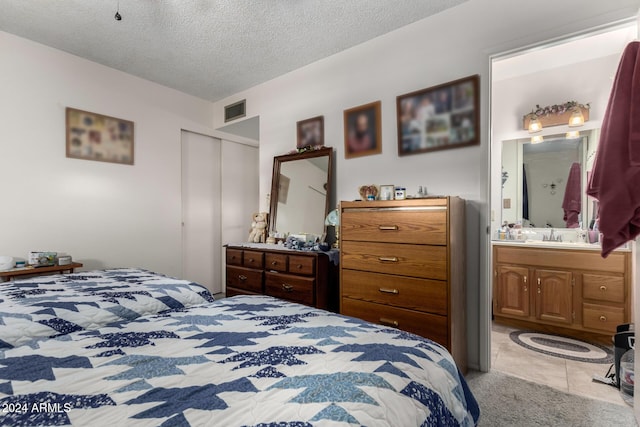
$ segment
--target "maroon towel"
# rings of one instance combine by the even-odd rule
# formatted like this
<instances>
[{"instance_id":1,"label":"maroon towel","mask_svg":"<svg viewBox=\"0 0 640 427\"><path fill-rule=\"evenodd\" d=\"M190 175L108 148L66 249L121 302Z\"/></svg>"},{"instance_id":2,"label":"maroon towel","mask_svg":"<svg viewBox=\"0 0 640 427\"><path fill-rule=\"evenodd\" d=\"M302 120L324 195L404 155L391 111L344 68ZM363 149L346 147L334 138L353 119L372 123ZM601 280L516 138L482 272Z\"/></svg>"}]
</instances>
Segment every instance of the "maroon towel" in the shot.
<instances>
[{"instance_id":1,"label":"maroon towel","mask_svg":"<svg viewBox=\"0 0 640 427\"><path fill-rule=\"evenodd\" d=\"M623 53L603 120L600 139L587 194L599 200L600 204L599 215L600 230L603 234L602 247L602 256L606 257L611 251L640 234L640 42L635 41L629 44Z\"/></svg>"},{"instance_id":2,"label":"maroon towel","mask_svg":"<svg viewBox=\"0 0 640 427\"><path fill-rule=\"evenodd\" d=\"M579 227L579 215L581 211L581 174L580 163L574 162L570 169L567 181L562 207L564 211L564 215L563 219L566 223L566 228L575 228Z\"/></svg>"}]
</instances>

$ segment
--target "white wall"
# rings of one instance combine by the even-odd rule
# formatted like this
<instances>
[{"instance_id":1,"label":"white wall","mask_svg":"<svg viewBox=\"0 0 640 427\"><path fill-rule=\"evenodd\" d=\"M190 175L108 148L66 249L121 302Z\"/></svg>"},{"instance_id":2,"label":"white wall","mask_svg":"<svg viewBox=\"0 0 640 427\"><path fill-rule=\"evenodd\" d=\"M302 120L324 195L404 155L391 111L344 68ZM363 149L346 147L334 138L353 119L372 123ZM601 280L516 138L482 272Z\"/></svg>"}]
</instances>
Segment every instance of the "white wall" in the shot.
<instances>
[{"instance_id":1,"label":"white wall","mask_svg":"<svg viewBox=\"0 0 640 427\"><path fill-rule=\"evenodd\" d=\"M524 46L634 15L640 4L639 0L623 0L604 2L597 0L537 1L534 8L529 2L508 0L470 0L461 5L292 72L216 103L213 122L223 124L223 106L240 99L247 99L247 116L260 116L260 188L262 209L267 208L266 195L270 190L272 157L294 149L296 121L320 115L325 118L325 144L337 149L336 164L337 201L358 198L357 187L363 184L402 184L413 194L419 185L427 186L429 193L459 195L467 200L467 266L469 361L471 367L488 367L488 329L490 313L490 298L486 280L488 243L485 232L488 222L488 162L490 55ZM474 74L481 75L481 146L402 157L397 157L396 96ZM382 100L382 154L345 160L343 146L343 110L376 100Z\"/></svg>"},{"instance_id":2,"label":"white wall","mask_svg":"<svg viewBox=\"0 0 640 427\"><path fill-rule=\"evenodd\" d=\"M175 276L181 276L181 225L180 128L206 133L212 128L213 104L71 55L0 31L0 115L2 122L0 129L0 179L2 190L0 205L0 254L23 257L33 250L66 251L88 268L136 266ZM135 166L130 166L65 158L65 110L68 106L129 120L135 122Z\"/></svg>"}]
</instances>

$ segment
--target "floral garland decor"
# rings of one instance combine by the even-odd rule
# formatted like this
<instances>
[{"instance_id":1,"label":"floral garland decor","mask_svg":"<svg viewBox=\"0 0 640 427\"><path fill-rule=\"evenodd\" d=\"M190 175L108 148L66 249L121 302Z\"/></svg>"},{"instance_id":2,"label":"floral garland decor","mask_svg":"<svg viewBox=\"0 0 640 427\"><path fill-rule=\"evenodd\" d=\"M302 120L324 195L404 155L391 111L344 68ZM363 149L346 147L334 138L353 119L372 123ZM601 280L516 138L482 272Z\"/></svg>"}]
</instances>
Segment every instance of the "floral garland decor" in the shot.
<instances>
[{"instance_id":1,"label":"floral garland decor","mask_svg":"<svg viewBox=\"0 0 640 427\"><path fill-rule=\"evenodd\" d=\"M523 117L527 118L548 116L552 114L562 114L566 112L571 111L576 108L583 109L589 109L591 104L587 103L586 105L580 104L575 101L569 101L563 104L559 104L543 107L536 105L535 109L530 113Z\"/></svg>"}]
</instances>

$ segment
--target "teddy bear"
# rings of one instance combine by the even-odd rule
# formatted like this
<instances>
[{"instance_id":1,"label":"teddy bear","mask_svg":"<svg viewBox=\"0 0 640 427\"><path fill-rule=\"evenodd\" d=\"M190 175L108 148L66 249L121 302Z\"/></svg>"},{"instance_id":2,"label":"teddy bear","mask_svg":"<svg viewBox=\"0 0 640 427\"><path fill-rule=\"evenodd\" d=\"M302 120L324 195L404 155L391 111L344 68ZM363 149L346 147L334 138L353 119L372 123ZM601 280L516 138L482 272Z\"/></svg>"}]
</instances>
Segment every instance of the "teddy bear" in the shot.
<instances>
[{"instance_id":1,"label":"teddy bear","mask_svg":"<svg viewBox=\"0 0 640 427\"><path fill-rule=\"evenodd\" d=\"M253 213L252 220L251 229L248 241L254 243L264 243L266 239L267 220L268 214L265 212Z\"/></svg>"}]
</instances>

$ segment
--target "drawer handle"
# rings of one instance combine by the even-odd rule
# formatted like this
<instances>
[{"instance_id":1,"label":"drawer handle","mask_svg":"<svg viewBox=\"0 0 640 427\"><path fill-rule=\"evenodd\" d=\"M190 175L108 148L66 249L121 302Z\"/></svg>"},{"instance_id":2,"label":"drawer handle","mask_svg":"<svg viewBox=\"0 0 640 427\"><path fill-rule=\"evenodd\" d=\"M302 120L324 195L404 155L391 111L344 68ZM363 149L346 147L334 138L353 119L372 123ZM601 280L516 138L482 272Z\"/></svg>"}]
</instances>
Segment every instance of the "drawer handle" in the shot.
<instances>
[{"instance_id":1,"label":"drawer handle","mask_svg":"<svg viewBox=\"0 0 640 427\"><path fill-rule=\"evenodd\" d=\"M249 263L253 263L254 261L253 257L252 259L251 257L248 261Z\"/></svg>"},{"instance_id":2,"label":"drawer handle","mask_svg":"<svg viewBox=\"0 0 640 427\"><path fill-rule=\"evenodd\" d=\"M395 294L399 294L399 292L397 289L379 288L379 292L384 293Z\"/></svg>"},{"instance_id":3,"label":"drawer handle","mask_svg":"<svg viewBox=\"0 0 640 427\"><path fill-rule=\"evenodd\" d=\"M239 275L238 278L238 279L242 281L246 281L247 280L247 276L243 275Z\"/></svg>"},{"instance_id":4,"label":"drawer handle","mask_svg":"<svg viewBox=\"0 0 640 427\"><path fill-rule=\"evenodd\" d=\"M396 225L388 226L380 225L379 228L379 230L384 231L396 231L400 228Z\"/></svg>"},{"instance_id":5,"label":"drawer handle","mask_svg":"<svg viewBox=\"0 0 640 427\"><path fill-rule=\"evenodd\" d=\"M603 322L607 321L607 320L606 316L602 315L599 318L599 320Z\"/></svg>"},{"instance_id":6,"label":"drawer handle","mask_svg":"<svg viewBox=\"0 0 640 427\"><path fill-rule=\"evenodd\" d=\"M282 285L282 289L286 292L292 292L294 288L295 287L289 284L283 283Z\"/></svg>"},{"instance_id":7,"label":"drawer handle","mask_svg":"<svg viewBox=\"0 0 640 427\"><path fill-rule=\"evenodd\" d=\"M302 264L298 264L296 267L296 268L301 269L303 268L303 265Z\"/></svg>"},{"instance_id":8,"label":"drawer handle","mask_svg":"<svg viewBox=\"0 0 640 427\"><path fill-rule=\"evenodd\" d=\"M385 318L380 318L379 321L381 324L389 326L397 327L399 326L399 322L398 321Z\"/></svg>"},{"instance_id":9,"label":"drawer handle","mask_svg":"<svg viewBox=\"0 0 640 427\"><path fill-rule=\"evenodd\" d=\"M278 261L275 261L275 260L271 262L271 265L276 266L274 265L278 265Z\"/></svg>"},{"instance_id":10,"label":"drawer handle","mask_svg":"<svg viewBox=\"0 0 640 427\"><path fill-rule=\"evenodd\" d=\"M234 256L231 256L231 260L235 260L236 258L235 254Z\"/></svg>"},{"instance_id":11,"label":"drawer handle","mask_svg":"<svg viewBox=\"0 0 640 427\"><path fill-rule=\"evenodd\" d=\"M600 285L600 290L602 291L606 291L607 289L607 287L603 285L601 287Z\"/></svg>"},{"instance_id":12,"label":"drawer handle","mask_svg":"<svg viewBox=\"0 0 640 427\"><path fill-rule=\"evenodd\" d=\"M396 257L378 257L379 261L384 262L397 262L400 260Z\"/></svg>"}]
</instances>

